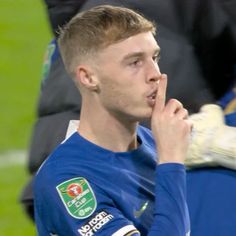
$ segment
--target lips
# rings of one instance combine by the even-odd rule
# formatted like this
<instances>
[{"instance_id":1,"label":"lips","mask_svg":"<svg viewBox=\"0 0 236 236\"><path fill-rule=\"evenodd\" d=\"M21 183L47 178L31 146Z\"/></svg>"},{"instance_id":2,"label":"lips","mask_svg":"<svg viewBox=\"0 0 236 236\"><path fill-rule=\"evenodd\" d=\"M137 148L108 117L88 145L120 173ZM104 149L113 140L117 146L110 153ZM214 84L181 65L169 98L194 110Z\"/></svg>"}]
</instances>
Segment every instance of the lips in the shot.
<instances>
[{"instance_id":1,"label":"lips","mask_svg":"<svg viewBox=\"0 0 236 236\"><path fill-rule=\"evenodd\" d=\"M157 89L156 89L152 91L151 91L147 97L148 104L151 106L154 106L157 92Z\"/></svg>"},{"instance_id":2,"label":"lips","mask_svg":"<svg viewBox=\"0 0 236 236\"><path fill-rule=\"evenodd\" d=\"M150 98L154 98L155 99L157 93L157 89L153 89L152 91L148 93L147 97Z\"/></svg>"}]
</instances>

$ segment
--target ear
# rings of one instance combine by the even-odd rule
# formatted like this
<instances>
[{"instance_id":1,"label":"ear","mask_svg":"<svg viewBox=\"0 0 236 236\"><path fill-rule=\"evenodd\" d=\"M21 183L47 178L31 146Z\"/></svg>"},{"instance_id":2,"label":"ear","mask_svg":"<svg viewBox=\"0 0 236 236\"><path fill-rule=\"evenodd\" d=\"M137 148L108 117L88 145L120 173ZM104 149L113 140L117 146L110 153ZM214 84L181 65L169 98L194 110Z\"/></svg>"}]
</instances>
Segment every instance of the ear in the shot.
<instances>
[{"instance_id":1,"label":"ear","mask_svg":"<svg viewBox=\"0 0 236 236\"><path fill-rule=\"evenodd\" d=\"M98 81L96 76L95 75L94 71L90 66L86 65L81 65L76 68L76 80L78 81L81 86L86 87L86 88L94 91L98 91Z\"/></svg>"}]
</instances>

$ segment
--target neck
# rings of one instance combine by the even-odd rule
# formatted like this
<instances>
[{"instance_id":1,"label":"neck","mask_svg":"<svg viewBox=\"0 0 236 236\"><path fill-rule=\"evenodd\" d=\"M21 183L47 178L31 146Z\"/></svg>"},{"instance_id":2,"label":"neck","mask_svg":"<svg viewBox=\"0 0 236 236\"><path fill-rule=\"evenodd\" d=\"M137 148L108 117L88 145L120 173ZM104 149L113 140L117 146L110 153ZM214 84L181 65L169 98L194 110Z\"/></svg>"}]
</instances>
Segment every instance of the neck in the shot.
<instances>
[{"instance_id":1,"label":"neck","mask_svg":"<svg viewBox=\"0 0 236 236\"><path fill-rule=\"evenodd\" d=\"M87 110L82 106L79 126L78 131L83 137L99 146L114 152L124 152L132 150L137 148L138 144L137 139L137 135L136 130L138 122L130 122L126 121L124 122L118 119L106 111L102 110L96 111L96 108L93 106L86 106ZM91 109L87 107L93 107L94 109Z\"/></svg>"}]
</instances>

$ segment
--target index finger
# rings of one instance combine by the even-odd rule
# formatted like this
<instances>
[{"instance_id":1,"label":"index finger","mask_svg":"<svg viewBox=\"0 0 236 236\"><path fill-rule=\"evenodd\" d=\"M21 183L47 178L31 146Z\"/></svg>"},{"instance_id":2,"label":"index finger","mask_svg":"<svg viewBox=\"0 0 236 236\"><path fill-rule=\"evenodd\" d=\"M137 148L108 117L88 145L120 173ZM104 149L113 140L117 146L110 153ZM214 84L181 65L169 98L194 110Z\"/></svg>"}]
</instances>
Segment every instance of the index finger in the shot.
<instances>
[{"instance_id":1,"label":"index finger","mask_svg":"<svg viewBox=\"0 0 236 236\"><path fill-rule=\"evenodd\" d=\"M162 111L164 109L166 100L166 96L167 82L167 76L166 74L162 74L159 81L157 95L156 93L155 109L157 111Z\"/></svg>"}]
</instances>

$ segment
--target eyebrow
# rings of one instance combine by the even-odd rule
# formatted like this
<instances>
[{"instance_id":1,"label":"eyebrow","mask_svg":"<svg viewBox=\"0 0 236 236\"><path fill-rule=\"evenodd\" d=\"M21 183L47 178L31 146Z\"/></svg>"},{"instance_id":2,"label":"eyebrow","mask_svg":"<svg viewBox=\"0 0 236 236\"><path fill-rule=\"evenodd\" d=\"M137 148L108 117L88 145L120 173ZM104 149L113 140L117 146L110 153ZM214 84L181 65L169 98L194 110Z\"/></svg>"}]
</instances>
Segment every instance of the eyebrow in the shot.
<instances>
[{"instance_id":1,"label":"eyebrow","mask_svg":"<svg viewBox=\"0 0 236 236\"><path fill-rule=\"evenodd\" d=\"M131 52L133 53L129 53L123 57L125 58L122 59L122 61L126 61L130 59L140 57L144 57L145 55L145 53L143 52ZM155 50L154 51L153 55L158 55L156 56L160 55L160 48L158 48Z\"/></svg>"}]
</instances>

